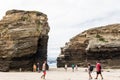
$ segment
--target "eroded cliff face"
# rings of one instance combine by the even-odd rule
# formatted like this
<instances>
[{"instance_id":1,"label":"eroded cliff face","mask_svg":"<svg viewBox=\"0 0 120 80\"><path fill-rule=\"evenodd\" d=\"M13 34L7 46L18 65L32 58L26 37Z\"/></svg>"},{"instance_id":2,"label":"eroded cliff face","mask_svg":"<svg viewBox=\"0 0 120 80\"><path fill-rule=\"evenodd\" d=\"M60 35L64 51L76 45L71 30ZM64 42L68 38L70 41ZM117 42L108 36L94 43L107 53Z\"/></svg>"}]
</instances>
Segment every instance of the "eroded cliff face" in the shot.
<instances>
[{"instance_id":1,"label":"eroded cliff face","mask_svg":"<svg viewBox=\"0 0 120 80\"><path fill-rule=\"evenodd\" d=\"M39 62L41 67L44 60L47 60L47 51L48 33L50 28L49 27L47 20L48 20L46 15L40 12L35 11L31 11L15 10L10 10L6 12L6 14L0 22L0 71L18 70L20 69L18 68L22 68L22 70L32 70L32 65L35 63Z\"/></svg>"},{"instance_id":2,"label":"eroded cliff face","mask_svg":"<svg viewBox=\"0 0 120 80\"><path fill-rule=\"evenodd\" d=\"M96 59L97 60L101 60L102 63L104 67L116 68L120 68L120 24L114 24L112 25L102 26L102 27L90 29L81 33L74 37L67 43L66 43L64 47L61 48L61 53L57 59L57 66L59 67L63 67L65 63L69 63L68 64L70 67L72 63L76 64L80 66L87 66L85 65L89 62L93 64L95 64Z\"/></svg>"}]
</instances>

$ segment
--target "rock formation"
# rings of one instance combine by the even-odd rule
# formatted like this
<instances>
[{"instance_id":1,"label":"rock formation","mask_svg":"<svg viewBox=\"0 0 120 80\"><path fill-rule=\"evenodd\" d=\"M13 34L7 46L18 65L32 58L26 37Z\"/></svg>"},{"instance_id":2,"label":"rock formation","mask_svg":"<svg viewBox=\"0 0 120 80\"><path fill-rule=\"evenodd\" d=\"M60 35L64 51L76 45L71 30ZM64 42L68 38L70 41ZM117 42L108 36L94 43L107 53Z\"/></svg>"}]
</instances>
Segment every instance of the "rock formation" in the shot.
<instances>
[{"instance_id":1,"label":"rock formation","mask_svg":"<svg viewBox=\"0 0 120 80\"><path fill-rule=\"evenodd\" d=\"M47 15L44 14L40 12L35 11L31 11L15 10L10 10L6 12L6 14L0 22L0 71L18 70L21 68L21 69L25 71L26 70L32 70L32 65L35 63L39 62L41 67L44 60L47 60L47 51L48 33L50 28L49 28L47 20Z\"/></svg>"},{"instance_id":2,"label":"rock formation","mask_svg":"<svg viewBox=\"0 0 120 80\"><path fill-rule=\"evenodd\" d=\"M63 67L65 63L69 63L68 64L70 67L72 63L75 64L76 64L80 66L86 66L86 63L91 62L89 63L95 64L96 59L97 60L100 60L102 63L104 67L116 68L120 68L120 24L111 24L113 25L109 25L100 27L87 30L79 34L71 39L70 40L70 41L66 43L64 47L61 48L61 53L57 59L57 67Z\"/></svg>"}]
</instances>

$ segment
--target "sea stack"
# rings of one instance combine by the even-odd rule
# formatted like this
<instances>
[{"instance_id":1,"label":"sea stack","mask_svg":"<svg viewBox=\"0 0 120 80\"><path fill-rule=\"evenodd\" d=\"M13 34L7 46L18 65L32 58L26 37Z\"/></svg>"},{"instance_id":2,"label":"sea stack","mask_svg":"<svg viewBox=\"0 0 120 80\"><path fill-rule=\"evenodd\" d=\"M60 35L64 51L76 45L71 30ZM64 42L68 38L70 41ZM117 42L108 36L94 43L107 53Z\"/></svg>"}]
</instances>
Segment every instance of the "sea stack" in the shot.
<instances>
[{"instance_id":1,"label":"sea stack","mask_svg":"<svg viewBox=\"0 0 120 80\"><path fill-rule=\"evenodd\" d=\"M71 64L77 64L78 66L82 66L82 67L86 66L88 62L93 63L91 64L95 64L96 60L100 60L101 61L103 66L107 68L109 67L110 68L120 68L120 24L110 24L112 25L108 25L100 27L90 29L83 32L77 35L71 39L70 40L70 41L66 43L64 47L61 47L61 54L58 56L57 61L57 67L64 67L64 64L68 63L68 66L71 66Z\"/></svg>"},{"instance_id":2,"label":"sea stack","mask_svg":"<svg viewBox=\"0 0 120 80\"><path fill-rule=\"evenodd\" d=\"M20 69L24 71L32 70L32 66L38 62L40 63L40 66L42 66L43 61L46 60L47 60L47 49L48 37L49 39L48 33L50 29L47 21L48 19L46 14L37 11L33 11L15 10L10 10L6 12L6 14L0 22L0 71L8 71L13 70L17 71Z\"/></svg>"}]
</instances>

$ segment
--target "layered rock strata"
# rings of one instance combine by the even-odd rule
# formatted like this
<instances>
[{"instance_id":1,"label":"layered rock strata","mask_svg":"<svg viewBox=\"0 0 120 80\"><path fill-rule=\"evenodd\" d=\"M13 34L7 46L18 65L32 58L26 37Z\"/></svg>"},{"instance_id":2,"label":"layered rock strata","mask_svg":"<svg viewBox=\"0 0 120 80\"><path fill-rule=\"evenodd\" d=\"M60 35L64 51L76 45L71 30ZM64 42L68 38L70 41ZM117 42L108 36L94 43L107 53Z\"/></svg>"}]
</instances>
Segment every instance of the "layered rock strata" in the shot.
<instances>
[{"instance_id":1,"label":"layered rock strata","mask_svg":"<svg viewBox=\"0 0 120 80\"><path fill-rule=\"evenodd\" d=\"M87 30L79 34L71 39L70 40L70 41L66 43L64 47L61 48L61 53L57 59L57 67L63 67L67 62L68 66L71 66L71 64L76 64L80 66L87 66L85 65L89 62L93 64L95 64L96 59L97 60L100 60L102 63L104 67L116 68L120 68L120 24L112 24L114 25L109 25L100 27Z\"/></svg>"},{"instance_id":2,"label":"layered rock strata","mask_svg":"<svg viewBox=\"0 0 120 80\"><path fill-rule=\"evenodd\" d=\"M31 11L15 10L10 10L6 12L6 14L0 22L0 71L6 71L15 70L19 70L20 68L25 71L26 70L32 70L32 68L33 64L39 62L41 67L44 60L47 60L47 51L48 33L50 28L49 27L47 20L47 15L40 12L35 11Z\"/></svg>"}]
</instances>

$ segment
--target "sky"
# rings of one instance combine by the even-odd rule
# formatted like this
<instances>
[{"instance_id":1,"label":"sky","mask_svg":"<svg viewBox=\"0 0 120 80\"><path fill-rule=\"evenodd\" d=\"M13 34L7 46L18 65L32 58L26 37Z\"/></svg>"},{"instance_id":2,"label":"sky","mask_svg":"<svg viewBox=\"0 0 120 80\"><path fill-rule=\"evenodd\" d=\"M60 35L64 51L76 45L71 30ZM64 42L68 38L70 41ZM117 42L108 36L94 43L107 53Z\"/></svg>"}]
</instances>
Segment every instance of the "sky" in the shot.
<instances>
[{"instance_id":1,"label":"sky","mask_svg":"<svg viewBox=\"0 0 120 80\"><path fill-rule=\"evenodd\" d=\"M33 10L45 13L48 17L48 21L50 28L48 46L48 57L57 57L60 53L60 47L63 47L65 44L67 42L73 37L78 34L84 31L85 30L95 27L97 27L110 24L119 23L120 23L120 0L2 0L0 3L0 20L4 16L6 11L9 10L15 9L24 10L28 10L32 11Z\"/></svg>"}]
</instances>

